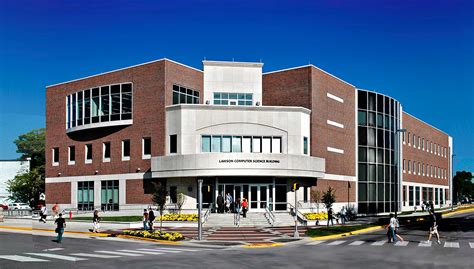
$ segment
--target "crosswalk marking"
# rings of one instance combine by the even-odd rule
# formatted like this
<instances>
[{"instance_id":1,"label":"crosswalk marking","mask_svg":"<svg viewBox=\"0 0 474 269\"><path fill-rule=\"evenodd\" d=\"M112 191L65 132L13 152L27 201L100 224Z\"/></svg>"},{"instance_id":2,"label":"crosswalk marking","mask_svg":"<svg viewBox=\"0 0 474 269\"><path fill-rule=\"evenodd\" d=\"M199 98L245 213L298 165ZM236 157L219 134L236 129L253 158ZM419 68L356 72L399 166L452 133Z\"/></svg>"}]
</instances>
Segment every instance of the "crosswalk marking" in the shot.
<instances>
[{"instance_id":1,"label":"crosswalk marking","mask_svg":"<svg viewBox=\"0 0 474 269\"><path fill-rule=\"evenodd\" d=\"M431 241L421 241L418 246L421 247L431 247L432 243Z\"/></svg>"},{"instance_id":2,"label":"crosswalk marking","mask_svg":"<svg viewBox=\"0 0 474 269\"><path fill-rule=\"evenodd\" d=\"M150 251L146 251L132 250L120 250L118 251L125 252L129 252L133 253L144 254L156 255L165 254L163 253Z\"/></svg>"},{"instance_id":3,"label":"crosswalk marking","mask_svg":"<svg viewBox=\"0 0 474 269\"><path fill-rule=\"evenodd\" d=\"M47 262L47 260L40 259L31 257L16 255L0 255L0 259L4 259L16 261L21 262Z\"/></svg>"},{"instance_id":4,"label":"crosswalk marking","mask_svg":"<svg viewBox=\"0 0 474 269\"><path fill-rule=\"evenodd\" d=\"M357 246L361 245L365 243L365 241L355 241L349 244L351 246Z\"/></svg>"},{"instance_id":5,"label":"crosswalk marking","mask_svg":"<svg viewBox=\"0 0 474 269\"><path fill-rule=\"evenodd\" d=\"M137 250L150 251L162 252L169 253L179 253L183 251L180 251L170 250L150 249L139 249Z\"/></svg>"},{"instance_id":6,"label":"crosswalk marking","mask_svg":"<svg viewBox=\"0 0 474 269\"><path fill-rule=\"evenodd\" d=\"M472 242L469 243L470 247L470 248L474 248L474 243Z\"/></svg>"},{"instance_id":7,"label":"crosswalk marking","mask_svg":"<svg viewBox=\"0 0 474 269\"><path fill-rule=\"evenodd\" d=\"M69 256L56 254L44 253L24 253L28 255L33 255L50 258L64 260L71 261L75 261L88 260L85 258L81 258Z\"/></svg>"},{"instance_id":8,"label":"crosswalk marking","mask_svg":"<svg viewBox=\"0 0 474 269\"><path fill-rule=\"evenodd\" d=\"M371 244L373 246L381 246L385 244L387 242L384 240L380 240L382 241L377 241Z\"/></svg>"},{"instance_id":9,"label":"crosswalk marking","mask_svg":"<svg viewBox=\"0 0 474 269\"><path fill-rule=\"evenodd\" d=\"M445 247L452 248L459 248L459 243L457 242L445 242L444 247L447 248Z\"/></svg>"},{"instance_id":10,"label":"crosswalk marking","mask_svg":"<svg viewBox=\"0 0 474 269\"><path fill-rule=\"evenodd\" d=\"M407 241L398 241L393 245L398 246L407 246L409 242Z\"/></svg>"},{"instance_id":11,"label":"crosswalk marking","mask_svg":"<svg viewBox=\"0 0 474 269\"><path fill-rule=\"evenodd\" d=\"M316 241L306 244L307 245L318 245L322 243L327 242L323 240L324 241Z\"/></svg>"},{"instance_id":12,"label":"crosswalk marking","mask_svg":"<svg viewBox=\"0 0 474 269\"><path fill-rule=\"evenodd\" d=\"M91 258L118 258L121 256L105 255L98 254L84 253L72 253L74 254L70 254L70 255L86 257Z\"/></svg>"},{"instance_id":13,"label":"crosswalk marking","mask_svg":"<svg viewBox=\"0 0 474 269\"><path fill-rule=\"evenodd\" d=\"M133 253L129 253L117 251L95 251L95 252L108 254L124 256L131 256L135 257L139 256L143 256L143 254Z\"/></svg>"},{"instance_id":14,"label":"crosswalk marking","mask_svg":"<svg viewBox=\"0 0 474 269\"><path fill-rule=\"evenodd\" d=\"M344 243L347 241L343 240L338 240L334 241L330 243L326 244L328 245L332 245L331 246L335 245L339 245Z\"/></svg>"}]
</instances>

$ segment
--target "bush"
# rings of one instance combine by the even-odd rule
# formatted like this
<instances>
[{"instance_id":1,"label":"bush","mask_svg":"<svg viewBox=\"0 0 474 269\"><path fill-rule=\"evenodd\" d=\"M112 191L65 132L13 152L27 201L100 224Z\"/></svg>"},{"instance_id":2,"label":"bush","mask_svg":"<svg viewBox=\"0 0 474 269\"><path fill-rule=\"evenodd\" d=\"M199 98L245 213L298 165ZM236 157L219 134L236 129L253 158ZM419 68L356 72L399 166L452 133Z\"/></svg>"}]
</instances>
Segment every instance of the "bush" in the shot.
<instances>
[{"instance_id":1,"label":"bush","mask_svg":"<svg viewBox=\"0 0 474 269\"><path fill-rule=\"evenodd\" d=\"M166 214L162 216L157 218L157 221L161 221L159 220L166 221L198 221L198 215L196 214Z\"/></svg>"},{"instance_id":2,"label":"bush","mask_svg":"<svg viewBox=\"0 0 474 269\"><path fill-rule=\"evenodd\" d=\"M328 218L327 212L322 212L320 213L304 213L305 218L308 220L324 220Z\"/></svg>"},{"instance_id":3,"label":"bush","mask_svg":"<svg viewBox=\"0 0 474 269\"><path fill-rule=\"evenodd\" d=\"M127 235L146 238L162 240L175 241L183 240L184 238L185 237L181 234L176 232L169 233L165 232L153 231L155 232L143 231L134 231L126 230L122 232L123 235Z\"/></svg>"}]
</instances>

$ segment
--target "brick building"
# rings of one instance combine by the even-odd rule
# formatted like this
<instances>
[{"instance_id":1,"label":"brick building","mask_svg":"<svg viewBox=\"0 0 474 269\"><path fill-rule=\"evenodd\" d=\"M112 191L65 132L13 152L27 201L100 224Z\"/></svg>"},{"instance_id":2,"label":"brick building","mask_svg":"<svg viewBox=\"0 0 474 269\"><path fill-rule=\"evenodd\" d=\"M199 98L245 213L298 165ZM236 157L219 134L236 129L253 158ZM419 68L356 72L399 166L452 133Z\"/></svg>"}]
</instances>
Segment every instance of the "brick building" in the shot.
<instances>
[{"instance_id":1,"label":"brick building","mask_svg":"<svg viewBox=\"0 0 474 269\"><path fill-rule=\"evenodd\" d=\"M312 65L262 73L263 63L203 61L203 71L166 59L150 62L47 87L46 136L47 161L46 178L47 204L59 203L64 207L86 210L100 208L107 210L140 209L150 204L154 182L163 182L169 191L168 204L175 204L179 192L187 196L184 208L196 209L197 178L204 179L203 198L205 208L213 203L218 195L229 193L235 198L249 198L250 211L287 210L294 202L294 195L290 190L292 183L299 182L301 187L297 192L299 202L303 205L310 203L311 189L325 190L330 185L336 189L335 211L347 204L355 206L361 214L391 212L397 207L404 210L412 209L423 201L433 201L439 207L449 204L451 189L450 185L452 140L448 135L404 112L399 102L388 96L360 89ZM405 140L415 134L416 147Z\"/></svg>"}]
</instances>

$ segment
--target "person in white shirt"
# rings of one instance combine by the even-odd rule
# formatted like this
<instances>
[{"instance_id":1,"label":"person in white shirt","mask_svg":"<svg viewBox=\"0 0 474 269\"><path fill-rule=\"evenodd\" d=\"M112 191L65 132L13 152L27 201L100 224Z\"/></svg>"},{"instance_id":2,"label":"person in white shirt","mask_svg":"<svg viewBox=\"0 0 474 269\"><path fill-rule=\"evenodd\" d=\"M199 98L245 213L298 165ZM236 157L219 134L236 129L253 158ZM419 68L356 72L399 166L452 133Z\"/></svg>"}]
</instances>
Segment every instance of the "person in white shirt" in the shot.
<instances>
[{"instance_id":1,"label":"person in white shirt","mask_svg":"<svg viewBox=\"0 0 474 269\"><path fill-rule=\"evenodd\" d=\"M396 238L395 231L397 224L397 219L395 218L393 213L390 213L390 219L389 223L386 227L387 232L388 242L389 243L393 242L394 243L396 242Z\"/></svg>"},{"instance_id":2,"label":"person in white shirt","mask_svg":"<svg viewBox=\"0 0 474 269\"><path fill-rule=\"evenodd\" d=\"M40 218L39 222L40 221L41 222L46 223L47 212L48 214L47 209L45 205L41 207Z\"/></svg>"}]
</instances>

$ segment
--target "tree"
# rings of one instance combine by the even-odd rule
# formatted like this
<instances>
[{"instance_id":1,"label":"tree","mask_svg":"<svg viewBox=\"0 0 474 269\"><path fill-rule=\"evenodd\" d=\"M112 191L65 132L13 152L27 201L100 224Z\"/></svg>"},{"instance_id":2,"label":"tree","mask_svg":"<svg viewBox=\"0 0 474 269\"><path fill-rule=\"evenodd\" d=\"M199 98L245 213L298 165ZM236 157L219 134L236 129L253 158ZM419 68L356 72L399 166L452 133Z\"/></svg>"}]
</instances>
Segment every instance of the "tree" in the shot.
<instances>
[{"instance_id":1,"label":"tree","mask_svg":"<svg viewBox=\"0 0 474 269\"><path fill-rule=\"evenodd\" d=\"M312 203L316 203L317 211L318 214L319 212L319 204L321 200L321 191L319 190L311 190L310 194L310 198Z\"/></svg>"},{"instance_id":2,"label":"tree","mask_svg":"<svg viewBox=\"0 0 474 269\"><path fill-rule=\"evenodd\" d=\"M22 154L19 160L24 160L30 158L30 172L22 171L12 179L7 182L7 190L11 193L10 198L12 200L22 202L28 202L33 207L38 204L39 199L39 195L45 191L45 128L33 130L25 134L20 135L14 142L17 147L17 152Z\"/></svg>"},{"instance_id":3,"label":"tree","mask_svg":"<svg viewBox=\"0 0 474 269\"><path fill-rule=\"evenodd\" d=\"M457 171L456 174L453 179L453 185L454 195L455 201L459 201L464 198L468 196L471 200L474 196L474 184L472 181L472 174L471 172L461 171Z\"/></svg>"},{"instance_id":4,"label":"tree","mask_svg":"<svg viewBox=\"0 0 474 269\"><path fill-rule=\"evenodd\" d=\"M161 182L157 183L153 182L154 187L154 191L152 196L152 200L155 205L157 206L160 213L160 233L162 230L162 217L168 193L166 189L166 185Z\"/></svg>"},{"instance_id":5,"label":"tree","mask_svg":"<svg viewBox=\"0 0 474 269\"><path fill-rule=\"evenodd\" d=\"M326 206L327 210L329 210L335 202L335 189L334 189L330 186L329 185L327 189L322 195L322 203Z\"/></svg>"},{"instance_id":6,"label":"tree","mask_svg":"<svg viewBox=\"0 0 474 269\"><path fill-rule=\"evenodd\" d=\"M177 194L177 202L176 204L178 208L178 213L181 214L181 210L186 200L186 195L183 193L181 192Z\"/></svg>"}]
</instances>

